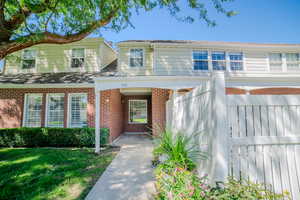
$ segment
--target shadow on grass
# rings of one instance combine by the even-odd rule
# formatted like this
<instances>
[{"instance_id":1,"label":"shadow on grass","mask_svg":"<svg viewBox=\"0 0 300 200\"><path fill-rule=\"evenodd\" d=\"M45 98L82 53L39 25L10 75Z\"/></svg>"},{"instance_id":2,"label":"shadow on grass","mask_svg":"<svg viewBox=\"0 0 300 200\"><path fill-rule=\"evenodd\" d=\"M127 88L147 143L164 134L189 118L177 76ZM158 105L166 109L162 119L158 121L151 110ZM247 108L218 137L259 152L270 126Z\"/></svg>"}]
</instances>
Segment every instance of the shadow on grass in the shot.
<instances>
[{"instance_id":1,"label":"shadow on grass","mask_svg":"<svg viewBox=\"0 0 300 200\"><path fill-rule=\"evenodd\" d=\"M0 149L0 199L62 199L68 196L68 199L83 199L99 176L101 175L107 166L113 159L115 150L113 151L108 151L104 154L98 155L94 154L92 149L71 149L37 148L28 148L23 149ZM76 185L75 191L69 189Z\"/></svg>"}]
</instances>

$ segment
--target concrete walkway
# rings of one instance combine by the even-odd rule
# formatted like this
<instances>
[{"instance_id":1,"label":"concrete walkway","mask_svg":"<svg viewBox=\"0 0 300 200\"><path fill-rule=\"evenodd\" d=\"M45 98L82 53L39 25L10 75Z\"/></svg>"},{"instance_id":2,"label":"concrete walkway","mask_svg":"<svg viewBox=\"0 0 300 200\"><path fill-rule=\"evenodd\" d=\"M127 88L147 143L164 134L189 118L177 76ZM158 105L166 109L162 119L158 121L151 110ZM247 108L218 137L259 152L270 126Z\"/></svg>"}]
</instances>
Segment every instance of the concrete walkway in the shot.
<instances>
[{"instance_id":1,"label":"concrete walkway","mask_svg":"<svg viewBox=\"0 0 300 200\"><path fill-rule=\"evenodd\" d=\"M121 150L106 170L86 197L86 200L145 200L152 199L152 196L155 191L154 184L153 170L151 167L152 152L153 146L151 141L148 136L142 135L122 135L118 141L114 144L121 146Z\"/></svg>"}]
</instances>

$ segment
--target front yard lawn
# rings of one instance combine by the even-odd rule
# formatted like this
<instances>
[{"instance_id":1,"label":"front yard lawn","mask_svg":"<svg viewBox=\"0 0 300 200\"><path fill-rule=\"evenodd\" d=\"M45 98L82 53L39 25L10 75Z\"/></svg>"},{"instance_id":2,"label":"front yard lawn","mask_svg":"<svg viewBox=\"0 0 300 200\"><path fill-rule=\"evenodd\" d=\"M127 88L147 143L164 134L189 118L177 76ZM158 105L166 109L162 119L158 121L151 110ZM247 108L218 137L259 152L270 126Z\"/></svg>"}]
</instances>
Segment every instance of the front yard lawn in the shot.
<instances>
[{"instance_id":1,"label":"front yard lawn","mask_svg":"<svg viewBox=\"0 0 300 200\"><path fill-rule=\"evenodd\" d=\"M107 150L100 155L93 154L93 149L73 149L37 148L5 148L0 150L0 199L19 199L17 200L30 199L83 199L100 176L113 159L117 151L116 149Z\"/></svg>"}]
</instances>

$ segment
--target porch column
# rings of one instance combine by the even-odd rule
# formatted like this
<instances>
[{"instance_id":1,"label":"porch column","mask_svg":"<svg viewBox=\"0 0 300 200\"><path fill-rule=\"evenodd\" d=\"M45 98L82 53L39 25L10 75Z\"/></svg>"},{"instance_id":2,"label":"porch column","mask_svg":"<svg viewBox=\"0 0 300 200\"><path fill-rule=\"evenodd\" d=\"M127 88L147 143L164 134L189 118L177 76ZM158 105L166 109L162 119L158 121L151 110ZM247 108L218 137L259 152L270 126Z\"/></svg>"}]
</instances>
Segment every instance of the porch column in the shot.
<instances>
[{"instance_id":1,"label":"porch column","mask_svg":"<svg viewBox=\"0 0 300 200\"><path fill-rule=\"evenodd\" d=\"M101 118L100 113L101 97L101 91L95 88L95 108L96 110L95 115L96 113L95 120L95 152L98 153L100 152L100 128Z\"/></svg>"}]
</instances>

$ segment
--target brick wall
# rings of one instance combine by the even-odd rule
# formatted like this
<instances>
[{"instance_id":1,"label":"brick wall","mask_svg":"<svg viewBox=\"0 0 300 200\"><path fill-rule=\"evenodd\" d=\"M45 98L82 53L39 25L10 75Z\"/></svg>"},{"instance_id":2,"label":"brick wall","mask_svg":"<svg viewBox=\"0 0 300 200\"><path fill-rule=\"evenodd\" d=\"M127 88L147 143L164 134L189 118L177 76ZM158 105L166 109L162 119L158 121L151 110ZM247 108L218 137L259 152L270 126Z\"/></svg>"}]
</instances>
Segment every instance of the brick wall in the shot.
<instances>
[{"instance_id":1,"label":"brick wall","mask_svg":"<svg viewBox=\"0 0 300 200\"><path fill-rule=\"evenodd\" d=\"M165 89L153 88L152 91L152 115L153 131L153 135L158 135L160 131L159 129L164 128L165 128L166 118L166 102L169 98L169 90Z\"/></svg>"},{"instance_id":2,"label":"brick wall","mask_svg":"<svg viewBox=\"0 0 300 200\"><path fill-rule=\"evenodd\" d=\"M88 93L87 117L88 121L88 126L93 127L95 126L95 116L94 101L95 97L93 88L30 88L32 89L26 88L28 89L0 89L0 128L13 128L22 126L23 115L24 97L26 93L39 93L43 94L42 110L41 112L42 118L41 125L45 127L45 123L46 97L47 93L65 93L65 107L64 116L65 114L64 126L67 127L67 119L68 109L67 111L68 95L70 93Z\"/></svg>"}]
</instances>

